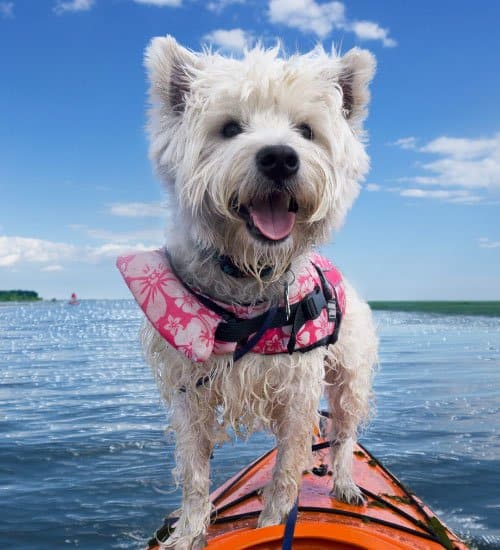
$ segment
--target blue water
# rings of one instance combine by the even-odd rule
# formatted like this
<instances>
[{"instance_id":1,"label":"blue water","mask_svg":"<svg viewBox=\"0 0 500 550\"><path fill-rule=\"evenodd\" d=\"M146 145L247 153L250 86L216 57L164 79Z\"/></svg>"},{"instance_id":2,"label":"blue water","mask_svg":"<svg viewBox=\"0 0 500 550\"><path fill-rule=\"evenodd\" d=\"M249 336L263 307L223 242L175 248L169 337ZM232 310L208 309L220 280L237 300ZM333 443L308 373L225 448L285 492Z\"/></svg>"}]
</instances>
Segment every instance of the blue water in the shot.
<instances>
[{"instance_id":1,"label":"blue water","mask_svg":"<svg viewBox=\"0 0 500 550\"><path fill-rule=\"evenodd\" d=\"M171 485L173 441L164 431L165 413L149 371L142 359L136 334L142 317L133 301L85 301L76 308L58 302L0 306L0 548L140 548L161 523L164 513L178 506L179 494ZM381 363L375 382L377 415L360 440L455 530L472 539L478 548L500 548L500 319L382 312L376 314L381 340ZM270 438L260 433L247 442L228 445L216 451L212 464L214 485L219 484L271 445Z\"/></svg>"}]
</instances>

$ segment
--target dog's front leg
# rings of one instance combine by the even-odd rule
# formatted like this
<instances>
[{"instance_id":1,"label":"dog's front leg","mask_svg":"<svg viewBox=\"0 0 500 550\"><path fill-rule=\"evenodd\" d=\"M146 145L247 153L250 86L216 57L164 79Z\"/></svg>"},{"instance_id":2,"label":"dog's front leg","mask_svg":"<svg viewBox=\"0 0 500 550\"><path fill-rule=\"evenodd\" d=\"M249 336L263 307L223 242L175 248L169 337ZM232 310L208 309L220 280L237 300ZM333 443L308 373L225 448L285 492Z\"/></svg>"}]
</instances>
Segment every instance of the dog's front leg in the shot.
<instances>
[{"instance_id":1,"label":"dog's front leg","mask_svg":"<svg viewBox=\"0 0 500 550\"><path fill-rule=\"evenodd\" d=\"M174 532L162 547L168 549L183 550L203 548L205 544L205 533L209 522L211 507L209 499L209 461L213 446L214 413L212 408L202 395L204 388L197 390L189 390L175 396L173 404L172 426L176 433L176 466L174 470L174 477L182 483L183 492L181 513Z\"/></svg>"},{"instance_id":2,"label":"dog's front leg","mask_svg":"<svg viewBox=\"0 0 500 550\"><path fill-rule=\"evenodd\" d=\"M326 363L326 394L332 418L332 429L330 433L334 484L333 495L339 500L353 504L362 504L364 500L362 493L353 480L352 473L353 452L359 426L368 419L371 390L372 372L377 359L377 339L370 309L367 304L360 300L353 289L346 282L346 314L341 326L338 342L329 348Z\"/></svg>"},{"instance_id":3,"label":"dog's front leg","mask_svg":"<svg viewBox=\"0 0 500 550\"><path fill-rule=\"evenodd\" d=\"M266 487L263 494L264 506L257 525L261 527L284 523L297 498L299 490L303 471L311 466L312 460L311 444L313 428L318 419L317 414L322 388L324 371L322 361L322 351L317 352L310 352L293 360L297 363L290 368L295 377L287 382L286 401L274 406L271 414L273 430L276 437L278 453L271 483ZM283 394L280 399L285 399Z\"/></svg>"},{"instance_id":4,"label":"dog's front leg","mask_svg":"<svg viewBox=\"0 0 500 550\"><path fill-rule=\"evenodd\" d=\"M258 528L283 523L286 519L295 502L298 494L302 472L309 465L310 457L311 434L312 424L305 426L299 425L297 414L293 415L285 414L287 420L283 421L276 434L278 452L271 483L265 488L263 493L264 507L258 521Z\"/></svg>"}]
</instances>

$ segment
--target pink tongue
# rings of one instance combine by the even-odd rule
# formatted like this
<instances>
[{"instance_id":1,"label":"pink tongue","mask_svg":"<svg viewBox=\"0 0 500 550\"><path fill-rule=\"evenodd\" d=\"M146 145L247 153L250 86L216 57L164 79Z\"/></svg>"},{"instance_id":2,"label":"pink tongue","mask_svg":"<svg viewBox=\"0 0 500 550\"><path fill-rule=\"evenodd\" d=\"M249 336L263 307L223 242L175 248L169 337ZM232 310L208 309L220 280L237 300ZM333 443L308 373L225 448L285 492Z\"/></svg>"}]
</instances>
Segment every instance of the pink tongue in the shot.
<instances>
[{"instance_id":1,"label":"pink tongue","mask_svg":"<svg viewBox=\"0 0 500 550\"><path fill-rule=\"evenodd\" d=\"M264 236L271 240L280 240L288 236L291 232L293 228L295 220L295 213L288 211L290 197L284 193L273 193L271 196L265 199L254 200L250 208L250 215L253 223Z\"/></svg>"}]
</instances>

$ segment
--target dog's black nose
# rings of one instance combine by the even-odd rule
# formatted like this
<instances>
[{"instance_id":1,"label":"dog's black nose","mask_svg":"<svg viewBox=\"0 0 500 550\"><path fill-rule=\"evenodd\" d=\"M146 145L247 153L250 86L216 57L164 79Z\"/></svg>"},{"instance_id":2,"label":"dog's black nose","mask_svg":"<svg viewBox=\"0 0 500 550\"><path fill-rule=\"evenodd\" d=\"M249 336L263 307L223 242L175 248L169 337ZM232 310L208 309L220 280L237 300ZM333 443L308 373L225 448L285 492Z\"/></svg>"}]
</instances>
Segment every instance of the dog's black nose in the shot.
<instances>
[{"instance_id":1,"label":"dog's black nose","mask_svg":"<svg viewBox=\"0 0 500 550\"><path fill-rule=\"evenodd\" d=\"M256 163L258 168L261 173L275 181L283 180L292 176L297 172L300 164L299 158L294 149L289 146L283 145L276 145L272 146L266 146L259 150L256 156Z\"/></svg>"}]
</instances>

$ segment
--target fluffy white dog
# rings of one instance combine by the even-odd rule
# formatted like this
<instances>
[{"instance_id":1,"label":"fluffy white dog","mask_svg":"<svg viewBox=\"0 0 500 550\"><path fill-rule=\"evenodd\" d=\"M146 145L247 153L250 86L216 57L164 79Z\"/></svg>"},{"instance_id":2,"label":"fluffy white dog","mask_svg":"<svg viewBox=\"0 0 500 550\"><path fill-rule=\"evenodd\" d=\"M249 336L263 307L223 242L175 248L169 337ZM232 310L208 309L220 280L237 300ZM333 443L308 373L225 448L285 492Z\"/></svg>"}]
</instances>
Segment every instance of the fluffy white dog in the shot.
<instances>
[{"instance_id":1,"label":"fluffy white dog","mask_svg":"<svg viewBox=\"0 0 500 550\"><path fill-rule=\"evenodd\" d=\"M163 396L172 410L172 425L177 437L175 475L183 486L182 510L175 531L164 546L170 548L191 548L202 544L210 516L209 487L209 459L214 445L227 438L228 428L245 435L257 428L270 430L277 438L278 457L272 481L263 494L264 506L258 525L265 526L284 522L297 496L302 472L311 464L311 430L317 422L319 401L324 388L332 417L333 496L348 503L362 503L362 495L352 479L352 454L358 428L368 417L372 372L378 348L370 310L345 280L335 289L311 268L312 248L328 239L332 229L338 229L359 191L359 185L370 165L364 146L362 125L369 97L368 84L374 74L375 60L369 52L355 48L342 57L318 47L307 54L280 58L280 48L254 47L239 60L208 52L198 54L185 50L169 36L153 39L145 56L150 79L150 156L170 195L174 221L164 253L169 255L162 267L153 267L151 257L143 271L171 289L162 294L153 289L148 295L150 311L142 333L142 342ZM263 325L253 327L229 349L214 342L215 319L221 322L253 316ZM304 297L299 291L310 277L316 277L314 291L320 298L321 318L307 306L292 306ZM306 323L337 331L313 345L310 330L301 332ZM274 351L257 345L266 331L278 341ZM132 269L134 257L122 259L123 272ZM193 350L202 343L208 354L195 356ZM283 322L273 330L276 312Z\"/></svg>"}]
</instances>

